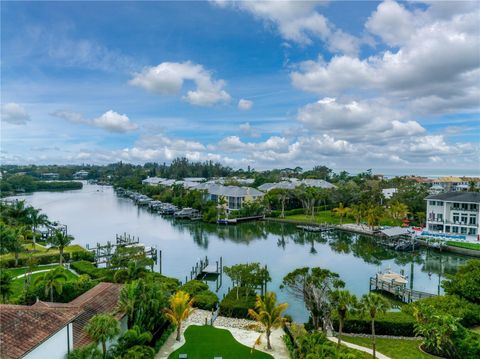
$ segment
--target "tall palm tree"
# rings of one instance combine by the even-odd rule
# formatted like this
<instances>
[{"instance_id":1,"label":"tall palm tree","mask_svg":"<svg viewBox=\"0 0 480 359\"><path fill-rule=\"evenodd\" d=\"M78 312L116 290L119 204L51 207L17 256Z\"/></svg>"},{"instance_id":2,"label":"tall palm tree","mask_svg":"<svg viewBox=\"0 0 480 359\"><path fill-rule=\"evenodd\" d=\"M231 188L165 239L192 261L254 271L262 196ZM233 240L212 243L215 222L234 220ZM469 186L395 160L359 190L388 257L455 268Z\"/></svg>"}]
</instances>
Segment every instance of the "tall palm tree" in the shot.
<instances>
[{"instance_id":1,"label":"tall palm tree","mask_svg":"<svg viewBox=\"0 0 480 359\"><path fill-rule=\"evenodd\" d=\"M372 342L373 358L376 359L376 348L375 325L375 319L379 313L384 313L390 308L390 304L388 300L381 296L375 293L370 293L363 296L360 303L360 308L362 313L370 318L371 322L372 338Z\"/></svg>"},{"instance_id":2,"label":"tall palm tree","mask_svg":"<svg viewBox=\"0 0 480 359\"><path fill-rule=\"evenodd\" d=\"M45 290L45 296L50 295L50 301L53 302L54 290L57 294L61 294L63 290L63 284L67 279L64 269L60 267L54 269L47 272L42 276L35 278L34 285L44 284Z\"/></svg>"},{"instance_id":3,"label":"tall palm tree","mask_svg":"<svg viewBox=\"0 0 480 359\"><path fill-rule=\"evenodd\" d=\"M353 204L350 206L351 210L350 214L351 213L355 219L355 223L359 226L360 222L365 215L365 206L362 204Z\"/></svg>"},{"instance_id":4,"label":"tall palm tree","mask_svg":"<svg viewBox=\"0 0 480 359\"><path fill-rule=\"evenodd\" d=\"M371 228L372 230L377 226L378 226L383 215L383 207L376 205L372 205L367 209L366 213L366 217L367 223Z\"/></svg>"},{"instance_id":5,"label":"tall palm tree","mask_svg":"<svg viewBox=\"0 0 480 359\"><path fill-rule=\"evenodd\" d=\"M106 358L107 349L106 346L107 341L115 338L120 332L120 326L119 322L115 317L110 314L99 314L92 317L89 321L85 328L85 330L91 339L97 344L102 343L102 349L103 357Z\"/></svg>"},{"instance_id":6,"label":"tall palm tree","mask_svg":"<svg viewBox=\"0 0 480 359\"><path fill-rule=\"evenodd\" d=\"M351 293L347 290L337 290L332 293L332 301L334 309L338 316L339 320L339 325L338 342L337 346L339 346L341 342L341 338L343 330L344 323L346 318L350 312L354 310L357 304L357 300L356 296Z\"/></svg>"},{"instance_id":7,"label":"tall palm tree","mask_svg":"<svg viewBox=\"0 0 480 359\"><path fill-rule=\"evenodd\" d=\"M338 207L333 209L333 213L334 211L340 218L340 224L342 224L343 217L344 217L351 211L350 208L346 207L344 207L343 203L340 202Z\"/></svg>"},{"instance_id":8,"label":"tall palm tree","mask_svg":"<svg viewBox=\"0 0 480 359\"><path fill-rule=\"evenodd\" d=\"M122 289L120 293L117 305L117 311L127 314L128 324L128 329L132 328L134 322L135 316L135 312L137 309L138 291L139 281L133 281L133 282L125 284Z\"/></svg>"},{"instance_id":9,"label":"tall palm tree","mask_svg":"<svg viewBox=\"0 0 480 359\"><path fill-rule=\"evenodd\" d=\"M27 223L28 213L28 208L25 204L25 201L20 201L16 200L13 204L9 205L8 210L8 216L14 224L18 224L20 223L25 224Z\"/></svg>"},{"instance_id":10,"label":"tall palm tree","mask_svg":"<svg viewBox=\"0 0 480 359\"><path fill-rule=\"evenodd\" d=\"M24 226L18 226L13 228L13 237L11 242L10 243L10 251L14 253L15 259L15 267L18 266L19 255L20 253L25 251L25 248L23 246L23 241L25 240L26 236L26 227Z\"/></svg>"},{"instance_id":11,"label":"tall palm tree","mask_svg":"<svg viewBox=\"0 0 480 359\"><path fill-rule=\"evenodd\" d=\"M394 219L400 220L406 218L409 212L408 210L408 206L406 204L396 201L398 202L395 202L390 205L389 212L390 216Z\"/></svg>"},{"instance_id":12,"label":"tall palm tree","mask_svg":"<svg viewBox=\"0 0 480 359\"><path fill-rule=\"evenodd\" d=\"M63 258L64 248L69 245L71 244L71 242L75 239L70 235L66 234L64 231L60 230L55 230L54 234L48 240L51 245L58 248L60 257L59 260L60 265L63 265Z\"/></svg>"},{"instance_id":13,"label":"tall palm tree","mask_svg":"<svg viewBox=\"0 0 480 359\"><path fill-rule=\"evenodd\" d=\"M30 207L28 211L28 221L32 228L33 242L33 249L35 249L36 239L36 231L38 226L45 225L49 223L48 216L45 214L41 213L41 211L32 207Z\"/></svg>"},{"instance_id":14,"label":"tall palm tree","mask_svg":"<svg viewBox=\"0 0 480 359\"><path fill-rule=\"evenodd\" d=\"M267 348L272 349L270 341L271 330L279 327L283 324L284 320L282 313L287 309L288 305L287 303L277 304L276 301L276 294L273 292L267 292L263 300L261 296L257 295L255 306L256 310L252 309L248 309L248 314L255 320L261 324L265 329L267 341Z\"/></svg>"},{"instance_id":15,"label":"tall palm tree","mask_svg":"<svg viewBox=\"0 0 480 359\"><path fill-rule=\"evenodd\" d=\"M13 294L12 281L13 279L11 275L7 272L3 270L1 271L0 272L0 294L2 298L2 303L6 303L9 297Z\"/></svg>"},{"instance_id":16,"label":"tall palm tree","mask_svg":"<svg viewBox=\"0 0 480 359\"><path fill-rule=\"evenodd\" d=\"M192 309L193 301L194 300L190 300L190 295L183 291L177 291L170 299L170 308L163 309L167 318L173 324L177 326L177 333L176 340L180 342L181 336L181 326L183 321L187 319L194 309Z\"/></svg>"}]
</instances>

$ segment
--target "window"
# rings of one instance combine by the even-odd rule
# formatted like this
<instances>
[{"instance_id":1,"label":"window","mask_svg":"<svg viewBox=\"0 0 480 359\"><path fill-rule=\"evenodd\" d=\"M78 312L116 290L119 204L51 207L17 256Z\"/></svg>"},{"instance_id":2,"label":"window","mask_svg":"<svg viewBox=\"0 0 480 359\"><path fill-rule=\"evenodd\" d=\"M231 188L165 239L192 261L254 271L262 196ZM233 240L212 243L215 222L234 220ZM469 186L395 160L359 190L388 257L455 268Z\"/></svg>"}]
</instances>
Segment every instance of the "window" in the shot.
<instances>
[{"instance_id":1,"label":"window","mask_svg":"<svg viewBox=\"0 0 480 359\"><path fill-rule=\"evenodd\" d=\"M435 206L433 205L435 205L435 201L429 201L429 205Z\"/></svg>"},{"instance_id":2,"label":"window","mask_svg":"<svg viewBox=\"0 0 480 359\"><path fill-rule=\"evenodd\" d=\"M458 223L459 221L459 213L453 213L453 221L454 223Z\"/></svg>"},{"instance_id":3,"label":"window","mask_svg":"<svg viewBox=\"0 0 480 359\"><path fill-rule=\"evenodd\" d=\"M442 222L443 220L443 214L437 214L437 221Z\"/></svg>"},{"instance_id":4,"label":"window","mask_svg":"<svg viewBox=\"0 0 480 359\"><path fill-rule=\"evenodd\" d=\"M458 229L460 227L453 226L452 229L453 234L454 233L458 233L459 232Z\"/></svg>"},{"instance_id":5,"label":"window","mask_svg":"<svg viewBox=\"0 0 480 359\"><path fill-rule=\"evenodd\" d=\"M466 203L462 203L461 207L463 211L464 210L468 210L468 204Z\"/></svg>"},{"instance_id":6,"label":"window","mask_svg":"<svg viewBox=\"0 0 480 359\"><path fill-rule=\"evenodd\" d=\"M478 208L477 204L470 204L470 209L475 211L479 209Z\"/></svg>"},{"instance_id":7,"label":"window","mask_svg":"<svg viewBox=\"0 0 480 359\"><path fill-rule=\"evenodd\" d=\"M437 201L437 206L443 206L443 202L441 201Z\"/></svg>"},{"instance_id":8,"label":"window","mask_svg":"<svg viewBox=\"0 0 480 359\"><path fill-rule=\"evenodd\" d=\"M466 214L462 214L461 217L461 223L463 224L467 224L468 220L468 218Z\"/></svg>"},{"instance_id":9,"label":"window","mask_svg":"<svg viewBox=\"0 0 480 359\"><path fill-rule=\"evenodd\" d=\"M450 226L446 226L445 228L445 232L450 232Z\"/></svg>"},{"instance_id":10,"label":"window","mask_svg":"<svg viewBox=\"0 0 480 359\"><path fill-rule=\"evenodd\" d=\"M476 225L476 218L475 216L471 216L469 219L469 224L472 225Z\"/></svg>"},{"instance_id":11,"label":"window","mask_svg":"<svg viewBox=\"0 0 480 359\"><path fill-rule=\"evenodd\" d=\"M467 228L466 227L462 227L461 230L461 234L467 234Z\"/></svg>"},{"instance_id":12,"label":"window","mask_svg":"<svg viewBox=\"0 0 480 359\"><path fill-rule=\"evenodd\" d=\"M476 235L476 229L474 228L469 228L469 230L468 234L471 235Z\"/></svg>"},{"instance_id":13,"label":"window","mask_svg":"<svg viewBox=\"0 0 480 359\"><path fill-rule=\"evenodd\" d=\"M453 209L459 209L460 208L460 204L458 203L453 203Z\"/></svg>"}]
</instances>

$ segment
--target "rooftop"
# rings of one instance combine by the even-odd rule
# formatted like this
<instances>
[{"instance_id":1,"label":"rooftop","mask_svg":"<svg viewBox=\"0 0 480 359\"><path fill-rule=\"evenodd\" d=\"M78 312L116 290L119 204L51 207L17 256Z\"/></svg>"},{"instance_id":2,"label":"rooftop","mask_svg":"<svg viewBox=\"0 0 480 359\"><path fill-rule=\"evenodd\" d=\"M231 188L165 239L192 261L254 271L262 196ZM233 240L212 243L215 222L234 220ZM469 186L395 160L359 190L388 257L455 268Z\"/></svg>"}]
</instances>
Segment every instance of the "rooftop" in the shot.
<instances>
[{"instance_id":1,"label":"rooftop","mask_svg":"<svg viewBox=\"0 0 480 359\"><path fill-rule=\"evenodd\" d=\"M456 202L480 203L480 192L449 192L440 194L430 195L425 198L427 200L438 200Z\"/></svg>"},{"instance_id":2,"label":"rooftop","mask_svg":"<svg viewBox=\"0 0 480 359\"><path fill-rule=\"evenodd\" d=\"M80 313L79 308L53 308L42 306L2 305L0 307L0 357L5 359L18 358L23 356L53 335L75 319Z\"/></svg>"}]
</instances>

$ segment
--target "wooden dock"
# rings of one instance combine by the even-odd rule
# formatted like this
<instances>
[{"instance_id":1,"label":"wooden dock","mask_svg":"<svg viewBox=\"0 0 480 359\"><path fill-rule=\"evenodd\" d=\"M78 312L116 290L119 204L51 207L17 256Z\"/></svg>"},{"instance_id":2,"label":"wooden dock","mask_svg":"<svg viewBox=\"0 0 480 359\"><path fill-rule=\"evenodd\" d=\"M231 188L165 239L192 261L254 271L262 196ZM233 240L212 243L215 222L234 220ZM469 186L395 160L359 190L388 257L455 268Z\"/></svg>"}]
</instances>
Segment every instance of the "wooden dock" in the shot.
<instances>
[{"instance_id":1,"label":"wooden dock","mask_svg":"<svg viewBox=\"0 0 480 359\"><path fill-rule=\"evenodd\" d=\"M205 258L198 261L192 268L190 272L190 280L212 281L216 281L216 291L218 292L222 284L223 264L223 260L220 256L220 260L210 264L209 260L206 255ZM188 275L185 279L185 283L188 282Z\"/></svg>"},{"instance_id":2,"label":"wooden dock","mask_svg":"<svg viewBox=\"0 0 480 359\"><path fill-rule=\"evenodd\" d=\"M370 291L374 290L387 292L393 295L403 302L406 303L410 303L417 300L425 298L432 297L436 296L436 294L429 293L410 289L405 286L381 280L377 277L370 277L369 289Z\"/></svg>"}]
</instances>

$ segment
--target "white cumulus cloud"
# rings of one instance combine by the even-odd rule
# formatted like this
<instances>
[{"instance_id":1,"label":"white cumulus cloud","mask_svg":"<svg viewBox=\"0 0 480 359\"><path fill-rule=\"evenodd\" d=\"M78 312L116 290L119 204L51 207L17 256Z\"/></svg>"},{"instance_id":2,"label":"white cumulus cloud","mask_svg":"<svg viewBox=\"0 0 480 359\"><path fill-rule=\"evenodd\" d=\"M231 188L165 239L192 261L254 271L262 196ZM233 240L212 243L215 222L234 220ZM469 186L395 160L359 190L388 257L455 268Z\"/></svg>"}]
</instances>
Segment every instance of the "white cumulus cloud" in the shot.
<instances>
[{"instance_id":1,"label":"white cumulus cloud","mask_svg":"<svg viewBox=\"0 0 480 359\"><path fill-rule=\"evenodd\" d=\"M24 107L19 104L15 103L7 103L1 106L1 117L2 121L17 125L22 125L27 123L30 119L30 115Z\"/></svg>"},{"instance_id":2,"label":"white cumulus cloud","mask_svg":"<svg viewBox=\"0 0 480 359\"><path fill-rule=\"evenodd\" d=\"M129 82L132 85L140 87L150 92L157 93L161 95L173 95L179 93L184 85L185 81L192 81L196 84L196 89L187 92L183 97L183 99L193 105L204 106L210 106L219 103L229 103L232 97L224 90L225 84L224 80L216 80L212 78L212 74L201 65L188 61L183 63L165 62L153 67L148 67L136 74Z\"/></svg>"},{"instance_id":3,"label":"white cumulus cloud","mask_svg":"<svg viewBox=\"0 0 480 359\"><path fill-rule=\"evenodd\" d=\"M131 122L127 115L118 113L112 110L107 111L97 118L91 119L84 118L82 114L75 112L58 110L50 114L53 116L60 118L72 123L83 124L103 129L109 132L116 133L124 133L136 130L138 129L138 125Z\"/></svg>"},{"instance_id":4,"label":"white cumulus cloud","mask_svg":"<svg viewBox=\"0 0 480 359\"><path fill-rule=\"evenodd\" d=\"M243 111L247 111L251 109L253 106L253 102L249 100L244 99L240 99L238 103L238 108Z\"/></svg>"}]
</instances>

